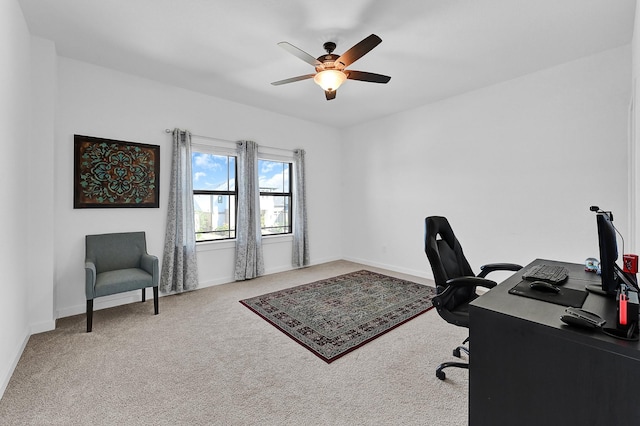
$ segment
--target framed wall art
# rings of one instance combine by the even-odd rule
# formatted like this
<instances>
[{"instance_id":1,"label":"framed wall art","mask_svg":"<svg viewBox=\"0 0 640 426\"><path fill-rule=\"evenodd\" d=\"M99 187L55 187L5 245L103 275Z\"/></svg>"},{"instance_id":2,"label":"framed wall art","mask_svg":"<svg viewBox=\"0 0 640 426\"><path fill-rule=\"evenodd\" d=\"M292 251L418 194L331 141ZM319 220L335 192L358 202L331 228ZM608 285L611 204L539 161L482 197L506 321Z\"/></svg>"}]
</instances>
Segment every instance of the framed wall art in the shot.
<instances>
[{"instance_id":1,"label":"framed wall art","mask_svg":"<svg viewBox=\"0 0 640 426\"><path fill-rule=\"evenodd\" d=\"M159 208L160 146L78 135L74 135L74 208Z\"/></svg>"}]
</instances>

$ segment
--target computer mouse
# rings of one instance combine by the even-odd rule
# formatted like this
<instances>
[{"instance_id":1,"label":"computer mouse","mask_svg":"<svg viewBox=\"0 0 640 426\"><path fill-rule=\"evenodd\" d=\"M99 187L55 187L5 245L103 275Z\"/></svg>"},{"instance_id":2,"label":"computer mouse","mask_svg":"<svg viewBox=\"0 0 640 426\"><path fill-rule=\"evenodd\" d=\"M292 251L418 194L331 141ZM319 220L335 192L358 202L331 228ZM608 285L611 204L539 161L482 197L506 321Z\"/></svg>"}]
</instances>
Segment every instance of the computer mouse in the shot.
<instances>
[{"instance_id":1,"label":"computer mouse","mask_svg":"<svg viewBox=\"0 0 640 426\"><path fill-rule=\"evenodd\" d=\"M560 317L562 321L567 324L577 326L579 327L592 329L597 327L597 324L586 319L570 315L564 315Z\"/></svg>"},{"instance_id":2,"label":"computer mouse","mask_svg":"<svg viewBox=\"0 0 640 426\"><path fill-rule=\"evenodd\" d=\"M556 294L560 292L560 288L552 284L546 282L540 281L534 281L530 283L530 288L537 291L549 293L556 293Z\"/></svg>"}]
</instances>

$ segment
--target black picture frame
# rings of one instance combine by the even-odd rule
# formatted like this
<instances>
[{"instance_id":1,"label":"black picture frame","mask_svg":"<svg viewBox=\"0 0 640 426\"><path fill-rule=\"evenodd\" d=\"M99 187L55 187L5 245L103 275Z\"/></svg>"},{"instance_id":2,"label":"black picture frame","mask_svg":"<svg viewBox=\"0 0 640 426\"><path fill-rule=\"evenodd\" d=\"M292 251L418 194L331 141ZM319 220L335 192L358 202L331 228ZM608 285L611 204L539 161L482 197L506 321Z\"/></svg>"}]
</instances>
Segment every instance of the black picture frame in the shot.
<instances>
[{"instance_id":1,"label":"black picture frame","mask_svg":"<svg viewBox=\"0 0 640 426\"><path fill-rule=\"evenodd\" d=\"M74 135L74 209L93 208L159 208L160 151L160 146L80 135Z\"/></svg>"}]
</instances>

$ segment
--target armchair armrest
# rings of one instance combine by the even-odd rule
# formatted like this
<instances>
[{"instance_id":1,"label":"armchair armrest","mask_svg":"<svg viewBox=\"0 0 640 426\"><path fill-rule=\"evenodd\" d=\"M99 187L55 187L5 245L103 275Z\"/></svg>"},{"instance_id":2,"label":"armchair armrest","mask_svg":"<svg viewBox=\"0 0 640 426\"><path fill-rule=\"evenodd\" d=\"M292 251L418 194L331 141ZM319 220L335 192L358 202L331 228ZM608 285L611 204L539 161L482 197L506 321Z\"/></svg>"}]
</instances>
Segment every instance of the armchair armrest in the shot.
<instances>
[{"instance_id":1,"label":"armchair armrest","mask_svg":"<svg viewBox=\"0 0 640 426\"><path fill-rule=\"evenodd\" d=\"M159 282L159 271L158 260L157 256L152 255L148 254L143 254L140 261L141 268L151 275L152 275L152 287L157 287Z\"/></svg>"},{"instance_id":2,"label":"armchair armrest","mask_svg":"<svg viewBox=\"0 0 640 426\"><path fill-rule=\"evenodd\" d=\"M521 265L510 263L491 263L493 264L488 264L481 266L481 273L477 276L483 278L490 273L496 271L518 271L523 268Z\"/></svg>"},{"instance_id":3,"label":"armchair armrest","mask_svg":"<svg viewBox=\"0 0 640 426\"><path fill-rule=\"evenodd\" d=\"M86 296L87 300L92 300L94 297L94 291L96 280L96 269L94 261L91 259L85 259L85 288Z\"/></svg>"}]
</instances>

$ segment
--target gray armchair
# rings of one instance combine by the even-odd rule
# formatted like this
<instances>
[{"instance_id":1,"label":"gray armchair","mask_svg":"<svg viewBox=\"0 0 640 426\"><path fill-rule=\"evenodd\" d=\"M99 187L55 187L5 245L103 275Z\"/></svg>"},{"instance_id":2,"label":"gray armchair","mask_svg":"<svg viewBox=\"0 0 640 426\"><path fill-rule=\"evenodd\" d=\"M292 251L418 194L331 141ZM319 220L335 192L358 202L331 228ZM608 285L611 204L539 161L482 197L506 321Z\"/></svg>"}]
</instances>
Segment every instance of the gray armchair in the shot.
<instances>
[{"instance_id":1,"label":"gray armchair","mask_svg":"<svg viewBox=\"0 0 640 426\"><path fill-rule=\"evenodd\" d=\"M87 235L85 241L86 252L85 267L87 308L87 333L92 331L93 303L94 298L114 294L135 290L142 289L142 302L145 302L145 292L147 287L152 287L154 296L154 313L158 315L158 290L159 276L158 257L146 253L146 240L144 232L129 232L95 235Z\"/></svg>"}]
</instances>

